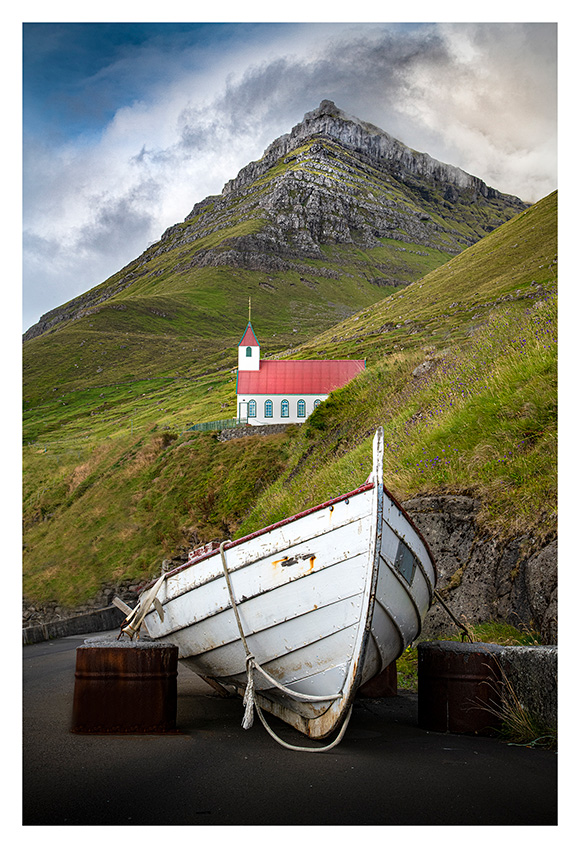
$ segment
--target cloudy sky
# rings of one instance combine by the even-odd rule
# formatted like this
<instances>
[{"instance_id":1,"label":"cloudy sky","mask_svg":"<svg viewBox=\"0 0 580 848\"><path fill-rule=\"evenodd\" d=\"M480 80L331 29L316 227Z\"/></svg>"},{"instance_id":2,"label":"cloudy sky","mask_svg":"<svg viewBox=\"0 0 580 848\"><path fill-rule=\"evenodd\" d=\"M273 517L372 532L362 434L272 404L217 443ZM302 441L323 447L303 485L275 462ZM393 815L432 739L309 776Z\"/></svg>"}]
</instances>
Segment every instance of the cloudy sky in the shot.
<instances>
[{"instance_id":1,"label":"cloudy sky","mask_svg":"<svg viewBox=\"0 0 580 848\"><path fill-rule=\"evenodd\" d=\"M375 124L413 148L460 167L502 191L534 202L556 188L557 25L538 23L23 23L23 331L38 320L41 314L92 288L136 257L169 226L184 219L196 202L220 190L247 162L259 158L269 143L290 129L323 99L332 99L342 110Z\"/></svg>"}]
</instances>

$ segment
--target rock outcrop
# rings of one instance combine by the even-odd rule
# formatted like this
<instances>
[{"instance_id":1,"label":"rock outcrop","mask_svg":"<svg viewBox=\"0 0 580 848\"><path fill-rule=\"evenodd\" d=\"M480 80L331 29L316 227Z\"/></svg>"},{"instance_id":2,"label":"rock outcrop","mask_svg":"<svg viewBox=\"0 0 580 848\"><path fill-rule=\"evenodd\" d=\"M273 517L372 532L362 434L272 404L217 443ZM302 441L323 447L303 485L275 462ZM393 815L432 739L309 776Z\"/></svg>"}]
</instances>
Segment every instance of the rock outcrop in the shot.
<instances>
[{"instance_id":1,"label":"rock outcrop","mask_svg":"<svg viewBox=\"0 0 580 848\"><path fill-rule=\"evenodd\" d=\"M504 542L481 530L477 521L478 501L466 496L437 495L415 498L402 504L422 533L434 556L438 571L438 589L448 607L459 620L474 624L492 620L504 621L524 630L528 629L541 633L542 644L557 645L557 539L538 547L534 538L524 535ZM440 635L454 629L449 617L440 604L434 604L425 621L423 635Z\"/></svg>"}]
</instances>

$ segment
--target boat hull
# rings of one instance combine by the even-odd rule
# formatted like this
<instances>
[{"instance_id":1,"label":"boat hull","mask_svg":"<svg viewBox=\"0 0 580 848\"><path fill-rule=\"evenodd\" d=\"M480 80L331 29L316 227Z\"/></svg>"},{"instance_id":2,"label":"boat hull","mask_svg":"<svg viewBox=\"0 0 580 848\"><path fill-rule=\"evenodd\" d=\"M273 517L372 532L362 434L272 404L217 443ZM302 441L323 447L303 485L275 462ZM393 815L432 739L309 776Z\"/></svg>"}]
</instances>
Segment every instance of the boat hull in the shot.
<instances>
[{"instance_id":1,"label":"boat hull","mask_svg":"<svg viewBox=\"0 0 580 848\"><path fill-rule=\"evenodd\" d=\"M177 644L180 659L198 674L242 695L246 688L248 650L260 668L298 697L293 697L274 686L257 670L253 671L256 703L312 738L324 738L340 725L351 705L357 689L397 658L420 633L422 621L431 603L436 579L435 567L427 545L404 511L382 485L382 455L370 482L356 490L247 537L222 545L223 550L211 553L168 573L158 592L164 619L152 607L145 619L150 636ZM301 700L298 695L329 698L312 702Z\"/></svg>"}]
</instances>

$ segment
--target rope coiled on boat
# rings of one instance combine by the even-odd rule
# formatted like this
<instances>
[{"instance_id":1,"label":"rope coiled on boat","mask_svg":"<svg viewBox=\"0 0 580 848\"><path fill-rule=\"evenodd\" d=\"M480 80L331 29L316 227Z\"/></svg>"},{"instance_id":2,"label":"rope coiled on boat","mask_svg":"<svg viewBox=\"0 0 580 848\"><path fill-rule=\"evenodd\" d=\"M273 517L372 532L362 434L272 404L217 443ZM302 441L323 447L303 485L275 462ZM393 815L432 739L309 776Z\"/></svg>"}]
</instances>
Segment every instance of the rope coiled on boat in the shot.
<instances>
[{"instance_id":1,"label":"rope coiled on boat","mask_svg":"<svg viewBox=\"0 0 580 848\"><path fill-rule=\"evenodd\" d=\"M242 725L243 729L249 729L253 724L253 714L255 708L266 730L277 742L285 747L295 751L316 752L328 751L339 743L343 737L352 713L352 704L349 710L337 737L331 744L321 747L309 747L295 746L285 742L277 736L267 723L262 711L255 698L255 687L254 674L256 670L272 685L285 694L299 701L318 702L336 700L342 697L341 693L330 695L310 695L297 692L283 685L262 668L255 658L248 645L234 596L233 589L223 547L229 542L225 541L220 544L220 554L231 605L234 612L239 633L245 652L247 683L244 695L243 702L245 709Z\"/></svg>"}]
</instances>

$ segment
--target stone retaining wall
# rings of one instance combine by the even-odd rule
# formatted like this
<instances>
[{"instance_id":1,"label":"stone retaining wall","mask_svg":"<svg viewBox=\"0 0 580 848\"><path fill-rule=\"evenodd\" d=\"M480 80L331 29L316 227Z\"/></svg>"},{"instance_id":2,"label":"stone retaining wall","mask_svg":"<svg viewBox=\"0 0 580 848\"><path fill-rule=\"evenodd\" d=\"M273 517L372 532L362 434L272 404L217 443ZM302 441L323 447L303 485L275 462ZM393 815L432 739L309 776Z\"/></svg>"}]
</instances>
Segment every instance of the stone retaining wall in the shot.
<instances>
[{"instance_id":1,"label":"stone retaining wall","mask_svg":"<svg viewBox=\"0 0 580 848\"><path fill-rule=\"evenodd\" d=\"M274 434L284 432L289 425L287 424L275 424L271 425L250 426L251 425L221 430L218 436L218 441L227 441L232 439L250 436L265 436Z\"/></svg>"},{"instance_id":2,"label":"stone retaining wall","mask_svg":"<svg viewBox=\"0 0 580 848\"><path fill-rule=\"evenodd\" d=\"M28 645L52 639L62 638L68 636L112 630L118 629L125 616L115 605L75 616L58 619L45 623L28 626L23 628L23 644Z\"/></svg>"}]
</instances>

